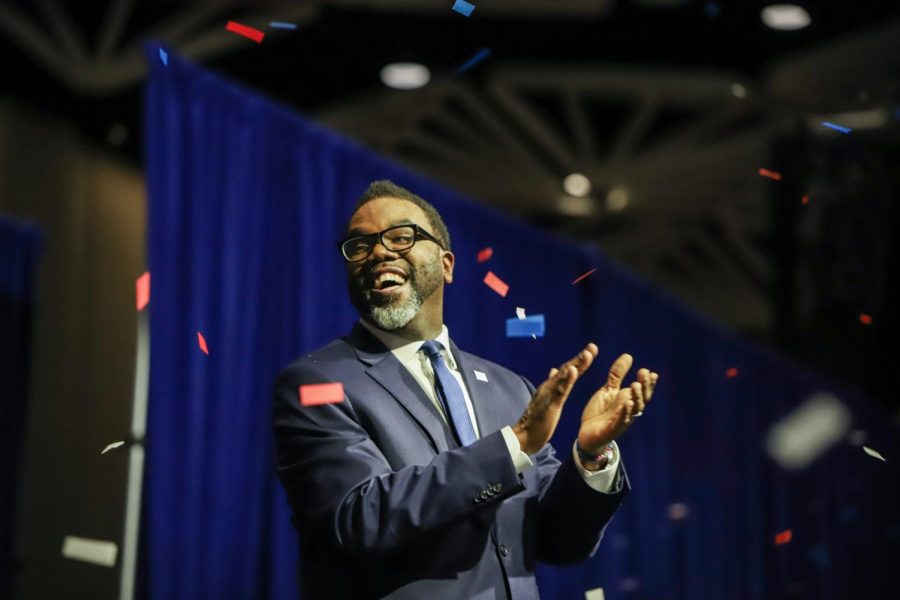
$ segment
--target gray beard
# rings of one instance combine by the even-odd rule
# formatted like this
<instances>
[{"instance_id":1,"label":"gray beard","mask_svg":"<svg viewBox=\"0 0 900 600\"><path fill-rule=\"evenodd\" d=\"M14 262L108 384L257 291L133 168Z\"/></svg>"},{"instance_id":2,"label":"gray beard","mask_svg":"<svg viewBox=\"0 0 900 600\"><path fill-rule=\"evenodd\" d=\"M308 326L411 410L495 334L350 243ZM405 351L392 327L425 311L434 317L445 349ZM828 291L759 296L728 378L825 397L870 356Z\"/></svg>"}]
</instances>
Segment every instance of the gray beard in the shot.
<instances>
[{"instance_id":1,"label":"gray beard","mask_svg":"<svg viewBox=\"0 0 900 600\"><path fill-rule=\"evenodd\" d=\"M409 297L405 302L396 302L383 305L378 305L373 302L371 292L367 290L361 290L351 283L350 290L351 299L361 315L365 315L380 328L387 331L391 331L403 328L413 320L427 299L439 288L443 279L440 260L437 256L435 260L410 274L409 284L410 288Z\"/></svg>"},{"instance_id":2,"label":"gray beard","mask_svg":"<svg viewBox=\"0 0 900 600\"><path fill-rule=\"evenodd\" d=\"M423 301L417 290L411 287L409 298L406 302L384 306L371 305L369 316L379 328L386 330L395 330L405 327L416 315L422 306ZM364 295L369 296L368 291Z\"/></svg>"}]
</instances>

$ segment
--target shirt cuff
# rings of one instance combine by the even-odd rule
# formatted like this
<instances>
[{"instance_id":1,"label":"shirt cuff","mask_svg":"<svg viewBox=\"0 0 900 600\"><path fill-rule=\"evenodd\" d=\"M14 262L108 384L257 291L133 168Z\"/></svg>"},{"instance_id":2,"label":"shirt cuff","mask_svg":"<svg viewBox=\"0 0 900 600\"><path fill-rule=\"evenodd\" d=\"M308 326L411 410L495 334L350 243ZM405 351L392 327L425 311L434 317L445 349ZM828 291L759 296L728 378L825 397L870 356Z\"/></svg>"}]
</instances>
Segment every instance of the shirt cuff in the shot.
<instances>
[{"instance_id":1,"label":"shirt cuff","mask_svg":"<svg viewBox=\"0 0 900 600\"><path fill-rule=\"evenodd\" d=\"M516 436L513 432L510 426L505 426L500 430L506 444L517 474L520 474L528 468L534 465L528 455L521 450L521 446Z\"/></svg>"},{"instance_id":2,"label":"shirt cuff","mask_svg":"<svg viewBox=\"0 0 900 600\"><path fill-rule=\"evenodd\" d=\"M596 471L589 471L583 467L578 457L575 444L573 444L572 450L574 463L578 471L587 485L599 492L606 493L610 493L614 491L613 489L619 464L619 450L614 440L611 444L613 457L604 469Z\"/></svg>"}]
</instances>

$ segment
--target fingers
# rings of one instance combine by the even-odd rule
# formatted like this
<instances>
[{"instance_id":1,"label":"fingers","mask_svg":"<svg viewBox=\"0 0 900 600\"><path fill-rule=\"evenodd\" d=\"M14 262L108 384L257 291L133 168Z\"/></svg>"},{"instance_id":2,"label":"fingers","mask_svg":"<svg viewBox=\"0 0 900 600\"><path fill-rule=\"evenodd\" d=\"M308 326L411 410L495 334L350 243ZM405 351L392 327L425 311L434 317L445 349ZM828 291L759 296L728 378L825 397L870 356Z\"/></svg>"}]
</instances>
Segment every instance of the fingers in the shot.
<instances>
[{"instance_id":1,"label":"fingers","mask_svg":"<svg viewBox=\"0 0 900 600\"><path fill-rule=\"evenodd\" d=\"M579 376L585 372L589 368L599 351L597 346L593 343L588 343L582 351L572 359L568 361L564 364L574 366L578 371Z\"/></svg>"},{"instance_id":2,"label":"fingers","mask_svg":"<svg viewBox=\"0 0 900 600\"><path fill-rule=\"evenodd\" d=\"M617 358L610 369L606 386L613 389L619 389L624 378L628 371L631 367L633 362L632 356L626 353Z\"/></svg>"}]
</instances>

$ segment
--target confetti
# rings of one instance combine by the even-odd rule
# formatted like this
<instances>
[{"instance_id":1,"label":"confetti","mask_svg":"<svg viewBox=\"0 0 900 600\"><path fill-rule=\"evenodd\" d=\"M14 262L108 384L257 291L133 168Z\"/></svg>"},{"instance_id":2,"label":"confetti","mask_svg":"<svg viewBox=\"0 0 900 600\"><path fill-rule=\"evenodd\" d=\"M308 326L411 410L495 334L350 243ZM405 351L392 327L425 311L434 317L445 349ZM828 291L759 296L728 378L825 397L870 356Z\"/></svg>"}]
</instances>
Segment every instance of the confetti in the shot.
<instances>
[{"instance_id":1,"label":"confetti","mask_svg":"<svg viewBox=\"0 0 900 600\"><path fill-rule=\"evenodd\" d=\"M162 63L167 67L168 65L168 55L166 51L161 47L159 49L159 56Z\"/></svg>"},{"instance_id":2,"label":"confetti","mask_svg":"<svg viewBox=\"0 0 900 600\"><path fill-rule=\"evenodd\" d=\"M488 260L492 257L493 252L492 248L488 247L483 249L478 253L477 258L477 262L482 263Z\"/></svg>"},{"instance_id":3,"label":"confetti","mask_svg":"<svg viewBox=\"0 0 900 600\"><path fill-rule=\"evenodd\" d=\"M770 429L765 444L769 455L785 469L802 469L847 435L849 431L851 418L849 409L832 394L820 392L810 397L778 422Z\"/></svg>"},{"instance_id":4,"label":"confetti","mask_svg":"<svg viewBox=\"0 0 900 600\"><path fill-rule=\"evenodd\" d=\"M261 43L265 35L263 31L232 21L228 21L225 28L229 31L245 37L257 43Z\"/></svg>"},{"instance_id":5,"label":"confetti","mask_svg":"<svg viewBox=\"0 0 900 600\"><path fill-rule=\"evenodd\" d=\"M862 448L865 453L886 463L886 459L877 451L867 446L863 445Z\"/></svg>"},{"instance_id":6,"label":"confetti","mask_svg":"<svg viewBox=\"0 0 900 600\"><path fill-rule=\"evenodd\" d=\"M198 339L198 343L199 347L204 354L208 355L209 353L206 341L203 335L199 332L197 332Z\"/></svg>"},{"instance_id":7,"label":"confetti","mask_svg":"<svg viewBox=\"0 0 900 600\"><path fill-rule=\"evenodd\" d=\"M738 369L736 367L732 367L726 370L726 377L731 378L735 377L738 373Z\"/></svg>"},{"instance_id":8,"label":"confetti","mask_svg":"<svg viewBox=\"0 0 900 600\"><path fill-rule=\"evenodd\" d=\"M519 319L524 319L526 318L525 309L521 307L516 307L516 314Z\"/></svg>"},{"instance_id":9,"label":"confetti","mask_svg":"<svg viewBox=\"0 0 900 600\"><path fill-rule=\"evenodd\" d=\"M474 65L488 57L493 51L489 48L483 48L471 58L457 68L456 73L457 74L463 73L473 67Z\"/></svg>"},{"instance_id":10,"label":"confetti","mask_svg":"<svg viewBox=\"0 0 900 600\"><path fill-rule=\"evenodd\" d=\"M84 538L73 536L65 536L62 550L62 555L67 558L95 564L107 567L114 567L115 565L118 548L114 542L109 541Z\"/></svg>"},{"instance_id":11,"label":"confetti","mask_svg":"<svg viewBox=\"0 0 900 600\"><path fill-rule=\"evenodd\" d=\"M313 406L317 405L339 403L344 400L344 392L342 383L337 382L333 383L329 383L302 385L299 388L299 398L301 406Z\"/></svg>"},{"instance_id":12,"label":"confetti","mask_svg":"<svg viewBox=\"0 0 900 600\"><path fill-rule=\"evenodd\" d=\"M809 200L809 195L807 194L802 197L801 202L804 205L808 204Z\"/></svg>"},{"instance_id":13,"label":"confetti","mask_svg":"<svg viewBox=\"0 0 900 600\"><path fill-rule=\"evenodd\" d=\"M498 277L490 271L488 271L483 280L485 284L502 297L506 297L508 292L509 286Z\"/></svg>"},{"instance_id":14,"label":"confetti","mask_svg":"<svg viewBox=\"0 0 900 600\"><path fill-rule=\"evenodd\" d=\"M863 313L861 313L859 317L859 321L864 324L869 325L871 325L872 321L872 319L870 315Z\"/></svg>"},{"instance_id":15,"label":"confetti","mask_svg":"<svg viewBox=\"0 0 900 600\"><path fill-rule=\"evenodd\" d=\"M456 0L452 8L455 11L467 17L470 16L476 7L472 4L463 0Z\"/></svg>"},{"instance_id":16,"label":"confetti","mask_svg":"<svg viewBox=\"0 0 900 600\"><path fill-rule=\"evenodd\" d=\"M287 22L271 21L269 25L272 28L278 29L297 30L297 24Z\"/></svg>"},{"instance_id":17,"label":"confetti","mask_svg":"<svg viewBox=\"0 0 900 600\"><path fill-rule=\"evenodd\" d=\"M786 530L779 533L775 535L775 545L780 545L785 544L790 542L792 538L792 530Z\"/></svg>"},{"instance_id":18,"label":"confetti","mask_svg":"<svg viewBox=\"0 0 900 600\"><path fill-rule=\"evenodd\" d=\"M851 133L852 129L835 124L828 122L822 122L821 124L826 127L840 132L844 134Z\"/></svg>"},{"instance_id":19,"label":"confetti","mask_svg":"<svg viewBox=\"0 0 900 600\"><path fill-rule=\"evenodd\" d=\"M144 272L136 281L136 303L137 311L141 311L146 307L150 300L150 290L151 276L149 272Z\"/></svg>"},{"instance_id":20,"label":"confetti","mask_svg":"<svg viewBox=\"0 0 900 600\"><path fill-rule=\"evenodd\" d=\"M759 175L773 179L775 181L779 181L782 179L782 175L780 173L762 168L758 170Z\"/></svg>"},{"instance_id":21,"label":"confetti","mask_svg":"<svg viewBox=\"0 0 900 600\"><path fill-rule=\"evenodd\" d=\"M110 450L115 449L124 445L126 443L123 441L119 441L117 442L111 443L108 445L106 447L101 453L101 455L104 454Z\"/></svg>"},{"instance_id":22,"label":"confetti","mask_svg":"<svg viewBox=\"0 0 900 600\"><path fill-rule=\"evenodd\" d=\"M572 282L572 286L576 284L580 281L584 279L589 276L597 270L595 267L594 269L592 269L586 273L580 276Z\"/></svg>"},{"instance_id":23,"label":"confetti","mask_svg":"<svg viewBox=\"0 0 900 600\"><path fill-rule=\"evenodd\" d=\"M585 600L605 600L604 592L602 587L593 589L585 591Z\"/></svg>"},{"instance_id":24,"label":"confetti","mask_svg":"<svg viewBox=\"0 0 900 600\"><path fill-rule=\"evenodd\" d=\"M512 318L506 320L506 337L535 337L543 337L545 332L545 326L544 315L532 315L524 319Z\"/></svg>"},{"instance_id":25,"label":"confetti","mask_svg":"<svg viewBox=\"0 0 900 600\"><path fill-rule=\"evenodd\" d=\"M485 373L474 369L474 373L477 380L486 382L488 381L487 377Z\"/></svg>"}]
</instances>

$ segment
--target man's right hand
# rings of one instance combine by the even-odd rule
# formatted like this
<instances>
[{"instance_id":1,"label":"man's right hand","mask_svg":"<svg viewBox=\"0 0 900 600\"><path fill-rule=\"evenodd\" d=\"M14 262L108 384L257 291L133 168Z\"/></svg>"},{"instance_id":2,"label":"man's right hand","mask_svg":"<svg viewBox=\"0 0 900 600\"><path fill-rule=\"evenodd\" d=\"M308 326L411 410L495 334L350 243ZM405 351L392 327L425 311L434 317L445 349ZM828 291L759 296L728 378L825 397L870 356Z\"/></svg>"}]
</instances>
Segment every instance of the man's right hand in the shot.
<instances>
[{"instance_id":1,"label":"man's right hand","mask_svg":"<svg viewBox=\"0 0 900 600\"><path fill-rule=\"evenodd\" d=\"M536 453L549 441L555 430L564 404L576 381L590 367L599 350L595 344L589 343L577 356L563 364L559 369L554 368L550 370L548 377L537 389L526 410L512 429L518 439L523 452L530 455Z\"/></svg>"}]
</instances>

